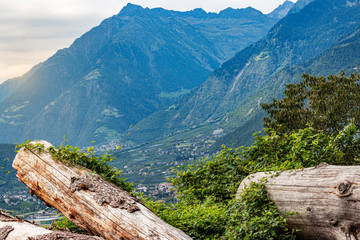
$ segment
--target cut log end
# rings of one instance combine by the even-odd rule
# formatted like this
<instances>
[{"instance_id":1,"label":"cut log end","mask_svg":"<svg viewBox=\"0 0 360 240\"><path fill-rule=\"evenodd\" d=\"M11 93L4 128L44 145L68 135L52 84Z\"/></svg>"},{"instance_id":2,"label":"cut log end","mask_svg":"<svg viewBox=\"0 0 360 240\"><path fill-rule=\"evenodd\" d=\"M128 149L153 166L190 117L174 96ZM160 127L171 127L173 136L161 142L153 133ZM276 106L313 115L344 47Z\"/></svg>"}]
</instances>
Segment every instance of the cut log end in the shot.
<instances>
[{"instance_id":1,"label":"cut log end","mask_svg":"<svg viewBox=\"0 0 360 240\"><path fill-rule=\"evenodd\" d=\"M279 173L267 173L261 172L249 176L241 183L237 193L237 199L241 199L241 194L245 187L252 182L257 182L265 177L267 181L265 184L268 195L275 203L280 213L284 214L290 227L294 229L301 229L298 235L300 239L346 240L355 239L360 239L360 174L360 166L337 166L322 164L316 167L299 170L286 171ZM294 215L286 215L290 211L298 213Z\"/></svg>"}]
</instances>

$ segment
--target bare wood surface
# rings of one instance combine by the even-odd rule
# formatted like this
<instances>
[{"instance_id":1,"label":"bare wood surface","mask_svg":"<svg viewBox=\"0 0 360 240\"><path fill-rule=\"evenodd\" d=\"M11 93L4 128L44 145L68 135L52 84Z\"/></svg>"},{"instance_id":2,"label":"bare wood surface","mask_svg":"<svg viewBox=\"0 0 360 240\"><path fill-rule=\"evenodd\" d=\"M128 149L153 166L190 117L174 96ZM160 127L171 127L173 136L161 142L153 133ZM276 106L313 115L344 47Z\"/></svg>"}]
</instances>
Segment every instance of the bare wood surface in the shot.
<instances>
[{"instance_id":1,"label":"bare wood surface","mask_svg":"<svg viewBox=\"0 0 360 240\"><path fill-rule=\"evenodd\" d=\"M65 240L63 239L84 240L100 240L104 238L72 233L65 231L52 231L41 227L24 220L17 218L11 216L5 213L4 211L0 210L0 239L3 240L56 240L60 239Z\"/></svg>"},{"instance_id":2,"label":"bare wood surface","mask_svg":"<svg viewBox=\"0 0 360 240\"><path fill-rule=\"evenodd\" d=\"M70 166L52 158L50 154L46 152L34 152L33 150L22 148L18 153L13 163L13 167L17 170L17 177L30 188L32 193L49 205L53 206L60 211L68 218L80 227L95 235L104 237L106 239L117 239L125 240L129 239L150 240L173 240L192 239L180 230L171 226L164 222L132 196L124 190L111 183L106 181L98 175L93 173L86 169L74 166ZM51 145L48 142L42 141L46 148Z\"/></svg>"},{"instance_id":3,"label":"bare wood surface","mask_svg":"<svg viewBox=\"0 0 360 240\"><path fill-rule=\"evenodd\" d=\"M291 228L301 230L298 234L299 239L344 240L360 240L360 166L336 166L324 164L320 164L319 166L302 170L290 171L285 171L277 174L273 173L258 173L248 176L241 184L238 190L237 197L239 200L242 190L252 182L257 182L264 178L268 179L265 185L269 196L275 203L280 213L285 213L291 211L295 211L297 215L285 215Z\"/></svg>"}]
</instances>

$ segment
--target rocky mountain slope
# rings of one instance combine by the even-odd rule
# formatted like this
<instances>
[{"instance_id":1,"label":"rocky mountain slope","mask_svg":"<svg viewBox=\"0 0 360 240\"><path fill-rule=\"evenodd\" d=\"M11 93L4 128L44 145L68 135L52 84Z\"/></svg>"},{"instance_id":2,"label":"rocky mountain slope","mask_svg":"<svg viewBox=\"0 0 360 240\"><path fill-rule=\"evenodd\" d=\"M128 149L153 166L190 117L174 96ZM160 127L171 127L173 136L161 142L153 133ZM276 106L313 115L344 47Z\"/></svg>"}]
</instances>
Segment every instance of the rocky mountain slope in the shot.
<instances>
[{"instance_id":1,"label":"rocky mountain slope","mask_svg":"<svg viewBox=\"0 0 360 240\"><path fill-rule=\"evenodd\" d=\"M286 16L290 10L294 7L294 3L290 1L286 0L288 1L286 1L273 11L266 15L272 18L282 19L282 18Z\"/></svg>"},{"instance_id":2,"label":"rocky mountain slope","mask_svg":"<svg viewBox=\"0 0 360 240\"><path fill-rule=\"evenodd\" d=\"M271 102L273 98L279 99L283 96L281 90L285 88L287 83L296 83L300 81L302 73L310 73L311 75L320 76L338 75L342 70L348 75L360 69L360 27L356 31L338 41L335 45L318 56L306 62L285 68L278 73L275 78L260 90L255 93L237 109L228 115L229 121L220 123L226 129L232 129L232 126L239 125L234 131L219 139L212 147L213 152L221 149L221 145L224 144L230 146L249 145L253 142L252 133L262 130L262 120L266 113L259 107L259 102Z\"/></svg>"},{"instance_id":3,"label":"rocky mountain slope","mask_svg":"<svg viewBox=\"0 0 360 240\"><path fill-rule=\"evenodd\" d=\"M281 20L271 29L265 38L239 52L233 58L226 62L218 69L212 73L205 83L188 95L182 98L170 107L150 116L138 124L138 131L133 133L133 139L137 141L141 140L137 134L141 134L142 139L167 136L183 129L196 128L207 125L213 125L209 133L220 126L226 125L226 131L230 131L244 124L254 109L246 111L241 107L251 100L259 104L262 100L261 95L258 99L254 99L254 94L275 81L283 70L291 66L306 62L320 55L346 36L355 32L360 23L360 2L344 0L337 1L324 0L316 0L303 7L301 3L310 1L300 1L295 7L299 8ZM283 89L277 88L273 94L281 93ZM241 113L247 117L236 118ZM237 114L230 114L236 110Z\"/></svg>"},{"instance_id":4,"label":"rocky mountain slope","mask_svg":"<svg viewBox=\"0 0 360 240\"><path fill-rule=\"evenodd\" d=\"M99 145L121 137L121 133L148 115L171 104L180 96L199 86L214 69L242 48L264 36L277 20L269 17L254 9L226 9L218 14L205 12L199 8L188 12L169 11L160 8L150 9L128 4L119 14L107 19L75 41L69 48L60 50L46 61L36 66L23 77L8 81L0 85L0 142L24 141L27 137L46 139L55 144L62 142L65 134L72 144L87 145L95 139Z\"/></svg>"}]
</instances>

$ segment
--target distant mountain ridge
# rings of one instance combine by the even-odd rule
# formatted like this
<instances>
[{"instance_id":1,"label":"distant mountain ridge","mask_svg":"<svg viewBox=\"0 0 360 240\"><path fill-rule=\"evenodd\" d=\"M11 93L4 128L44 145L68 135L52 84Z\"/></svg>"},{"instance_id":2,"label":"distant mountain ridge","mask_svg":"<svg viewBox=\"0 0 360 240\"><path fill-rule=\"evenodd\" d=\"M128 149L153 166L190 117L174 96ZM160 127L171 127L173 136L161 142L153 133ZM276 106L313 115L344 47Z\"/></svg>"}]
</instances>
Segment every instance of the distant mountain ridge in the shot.
<instances>
[{"instance_id":1,"label":"distant mountain ridge","mask_svg":"<svg viewBox=\"0 0 360 240\"><path fill-rule=\"evenodd\" d=\"M224 128L228 131L242 125L255 113L254 108L244 112L242 106L250 101L258 105L262 98L254 99L253 95L278 78L278 74L285 68L308 61L329 49L341 39L355 31L360 23L360 4L351 4L345 0L336 1L324 0L315 0L305 6L301 5L301 0L298 6L299 11L295 11L279 21L269 32L267 36L256 43L244 49L212 73L210 77L197 89L174 104L172 108L157 112L138 123L138 132L133 132L132 138L136 141L141 140L137 134L141 135L143 139L153 139L166 136L180 130L199 127L213 124L213 130L219 127ZM273 89L281 93L282 89Z\"/></svg>"},{"instance_id":2,"label":"distant mountain ridge","mask_svg":"<svg viewBox=\"0 0 360 240\"><path fill-rule=\"evenodd\" d=\"M268 30L278 20L265 16L260 12L250 8L242 10L227 9L218 14L208 13L204 19L204 12L199 9L187 12L168 11L160 8L154 9L143 8L129 3L119 14L105 20L78 39L68 48L60 50L46 61L39 64L22 77L0 84L0 142L24 141L28 138L42 138L57 144L63 141L64 135L73 143L79 145L88 145L92 140L96 140L98 144L121 138L121 134L130 126L152 113L172 103L180 96L189 92L203 82L214 69L241 49L265 35Z\"/></svg>"},{"instance_id":3,"label":"distant mountain ridge","mask_svg":"<svg viewBox=\"0 0 360 240\"><path fill-rule=\"evenodd\" d=\"M281 19L287 15L289 11L293 8L295 4L293 2L286 0L286 1L273 11L266 16L273 18Z\"/></svg>"}]
</instances>

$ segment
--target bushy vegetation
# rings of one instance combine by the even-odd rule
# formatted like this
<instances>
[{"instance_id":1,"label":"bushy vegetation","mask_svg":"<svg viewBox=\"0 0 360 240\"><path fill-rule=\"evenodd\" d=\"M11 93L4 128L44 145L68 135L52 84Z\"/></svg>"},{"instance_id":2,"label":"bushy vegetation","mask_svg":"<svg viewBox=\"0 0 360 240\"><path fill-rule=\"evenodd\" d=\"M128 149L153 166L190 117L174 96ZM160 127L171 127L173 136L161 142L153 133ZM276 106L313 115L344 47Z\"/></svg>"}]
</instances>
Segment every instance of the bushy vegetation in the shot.
<instances>
[{"instance_id":1,"label":"bushy vegetation","mask_svg":"<svg viewBox=\"0 0 360 240\"><path fill-rule=\"evenodd\" d=\"M288 230L285 217L278 213L275 206L267 196L263 182L254 183L243 192L239 201L234 200L237 188L242 180L250 174L263 171L280 171L292 169L300 169L317 165L323 162L331 164L351 165L358 164L360 151L357 136L357 110L360 103L358 96L359 82L359 74L353 74L348 78L342 73L338 76L330 76L327 81L324 77L318 78L305 74L302 83L294 85L289 85L285 91L285 98L263 106L269 113L263 135L256 134L253 146L234 149L225 148L217 155L210 160L205 160L182 169L175 169L176 177L172 182L177 191L178 202L174 204L168 204L148 201L148 206L166 221L183 230L195 239L294 239L296 230Z\"/></svg>"},{"instance_id":2,"label":"bushy vegetation","mask_svg":"<svg viewBox=\"0 0 360 240\"><path fill-rule=\"evenodd\" d=\"M339 76L332 75L327 78L313 76L306 74L302 75L303 80L299 83L295 84L289 84L284 92L285 98L278 100L274 99L270 104L262 104L263 109L267 110L268 116L265 120L264 126L272 128L281 133L299 129L305 128L307 124L311 123L315 129L322 130L329 134L337 132L343 129L351 119L355 119L356 126L360 127L360 121L359 117L360 111L360 77L359 73L350 74L350 77L346 77L344 72L341 72Z\"/></svg>"},{"instance_id":3,"label":"bushy vegetation","mask_svg":"<svg viewBox=\"0 0 360 240\"><path fill-rule=\"evenodd\" d=\"M255 145L248 147L241 147L236 149L224 148L219 154L208 161L204 160L196 164L191 165L184 169L175 169L177 177L171 180L178 193L178 202L174 204L168 204L148 201L146 205L170 224L185 231L195 239L290 239L295 238L295 231L287 228L286 220L284 216L278 213L275 206L267 196L263 182L253 184L244 191L239 201L234 200L237 188L242 180L250 174L262 171L281 171L291 169L300 169L317 165L323 162L331 164L357 164L357 158L350 162L343 162L344 150L344 143L353 140L357 130L353 124L349 124L346 128L335 136L327 135L311 127L301 129L290 134L279 135L273 130L267 128L265 136L256 135Z\"/></svg>"}]
</instances>

